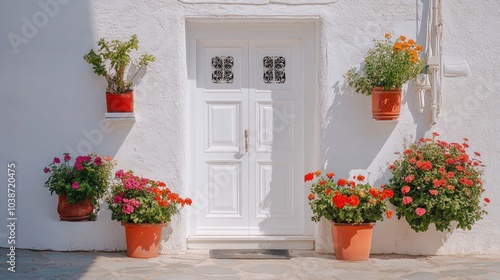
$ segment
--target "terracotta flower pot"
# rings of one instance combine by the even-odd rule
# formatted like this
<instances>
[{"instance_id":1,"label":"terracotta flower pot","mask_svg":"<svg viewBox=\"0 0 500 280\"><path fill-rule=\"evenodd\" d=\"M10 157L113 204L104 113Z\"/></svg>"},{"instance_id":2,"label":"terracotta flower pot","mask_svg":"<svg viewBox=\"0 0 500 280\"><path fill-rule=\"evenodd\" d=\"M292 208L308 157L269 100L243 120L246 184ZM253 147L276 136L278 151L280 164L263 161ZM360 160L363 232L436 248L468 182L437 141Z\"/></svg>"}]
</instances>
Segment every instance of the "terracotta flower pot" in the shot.
<instances>
[{"instance_id":1,"label":"terracotta flower pot","mask_svg":"<svg viewBox=\"0 0 500 280\"><path fill-rule=\"evenodd\" d=\"M88 220L93 211L93 205L89 197L82 202L72 203L67 203L67 196L68 195L64 194L59 196L57 211L59 215L61 220L68 221L79 221Z\"/></svg>"},{"instance_id":2,"label":"terracotta flower pot","mask_svg":"<svg viewBox=\"0 0 500 280\"><path fill-rule=\"evenodd\" d=\"M372 113L373 119L378 120L395 120L399 117L400 113L401 103L402 98L401 89L385 90L381 87L374 87L372 90Z\"/></svg>"},{"instance_id":3,"label":"terracotta flower pot","mask_svg":"<svg viewBox=\"0 0 500 280\"><path fill-rule=\"evenodd\" d=\"M144 224L126 223L122 222L122 224L125 228L127 248L127 256L135 258L153 258L158 256L160 242L162 234L162 230L168 223L150 224Z\"/></svg>"},{"instance_id":4,"label":"terracotta flower pot","mask_svg":"<svg viewBox=\"0 0 500 280\"><path fill-rule=\"evenodd\" d=\"M335 253L336 258L339 260L360 261L368 260L371 248L372 234L373 227L376 223L351 224L343 223L332 223L332 235Z\"/></svg>"},{"instance_id":5,"label":"terracotta flower pot","mask_svg":"<svg viewBox=\"0 0 500 280\"><path fill-rule=\"evenodd\" d=\"M134 106L133 91L127 91L129 92L118 94L113 94L106 92L106 96L107 112L133 112L134 110Z\"/></svg>"}]
</instances>

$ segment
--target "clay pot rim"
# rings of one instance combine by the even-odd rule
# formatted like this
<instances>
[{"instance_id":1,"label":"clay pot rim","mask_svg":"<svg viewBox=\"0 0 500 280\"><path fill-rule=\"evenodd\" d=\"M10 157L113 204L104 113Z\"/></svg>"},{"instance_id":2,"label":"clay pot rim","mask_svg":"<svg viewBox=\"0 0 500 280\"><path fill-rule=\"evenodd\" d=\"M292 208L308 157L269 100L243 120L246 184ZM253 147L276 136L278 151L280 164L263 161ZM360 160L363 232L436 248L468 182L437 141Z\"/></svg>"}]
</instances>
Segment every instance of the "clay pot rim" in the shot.
<instances>
[{"instance_id":1,"label":"clay pot rim","mask_svg":"<svg viewBox=\"0 0 500 280\"><path fill-rule=\"evenodd\" d=\"M164 227L168 225L168 222L162 223L141 223L125 222L121 222L122 227L123 226L134 227Z\"/></svg>"},{"instance_id":2,"label":"clay pot rim","mask_svg":"<svg viewBox=\"0 0 500 280\"><path fill-rule=\"evenodd\" d=\"M382 92L393 93L402 93L402 88L395 88L387 90L384 89L384 87L377 86L372 88L372 92L375 91L380 92L384 91Z\"/></svg>"},{"instance_id":3,"label":"clay pot rim","mask_svg":"<svg viewBox=\"0 0 500 280\"><path fill-rule=\"evenodd\" d=\"M332 221L330 222L336 226L375 226L376 222L360 223L338 223L334 221Z\"/></svg>"},{"instance_id":4,"label":"clay pot rim","mask_svg":"<svg viewBox=\"0 0 500 280\"><path fill-rule=\"evenodd\" d=\"M107 92L106 90L106 94L113 95L120 95L129 94L133 94L133 90L127 90L127 91L120 93L115 93Z\"/></svg>"}]
</instances>

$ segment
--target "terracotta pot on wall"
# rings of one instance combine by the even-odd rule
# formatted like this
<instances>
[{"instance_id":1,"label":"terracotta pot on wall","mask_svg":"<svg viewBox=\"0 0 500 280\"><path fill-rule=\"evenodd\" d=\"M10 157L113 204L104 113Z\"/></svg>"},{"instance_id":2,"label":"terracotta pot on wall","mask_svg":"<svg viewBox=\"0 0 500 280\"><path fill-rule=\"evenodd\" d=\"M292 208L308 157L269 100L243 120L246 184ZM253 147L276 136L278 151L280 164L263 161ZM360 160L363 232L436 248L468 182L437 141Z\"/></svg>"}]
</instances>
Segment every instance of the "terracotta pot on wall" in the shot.
<instances>
[{"instance_id":1,"label":"terracotta pot on wall","mask_svg":"<svg viewBox=\"0 0 500 280\"><path fill-rule=\"evenodd\" d=\"M61 220L68 221L79 221L88 220L93 211L93 205L89 197L81 202L73 203L71 204L67 202L67 196L64 194L59 196L57 211L59 215Z\"/></svg>"},{"instance_id":2,"label":"terracotta pot on wall","mask_svg":"<svg viewBox=\"0 0 500 280\"><path fill-rule=\"evenodd\" d=\"M332 223L332 235L335 253L336 258L339 260L360 261L368 260L371 248L372 234L373 227L376 223L351 224L343 223Z\"/></svg>"},{"instance_id":3,"label":"terracotta pot on wall","mask_svg":"<svg viewBox=\"0 0 500 280\"><path fill-rule=\"evenodd\" d=\"M372 115L374 120L395 120L399 117L401 105L402 93L401 95L402 89L384 90L383 91L383 87L374 87L372 90Z\"/></svg>"},{"instance_id":4,"label":"terracotta pot on wall","mask_svg":"<svg viewBox=\"0 0 500 280\"><path fill-rule=\"evenodd\" d=\"M127 248L127 256L135 258L153 258L158 256L159 250L159 246L162 234L162 230L168 223L150 224L144 224L126 223L122 222L122 224L125 228Z\"/></svg>"},{"instance_id":5,"label":"terracotta pot on wall","mask_svg":"<svg viewBox=\"0 0 500 280\"><path fill-rule=\"evenodd\" d=\"M106 92L106 96L107 112L133 112L134 110L134 106L133 91L129 91L124 93L118 94L113 94Z\"/></svg>"}]
</instances>

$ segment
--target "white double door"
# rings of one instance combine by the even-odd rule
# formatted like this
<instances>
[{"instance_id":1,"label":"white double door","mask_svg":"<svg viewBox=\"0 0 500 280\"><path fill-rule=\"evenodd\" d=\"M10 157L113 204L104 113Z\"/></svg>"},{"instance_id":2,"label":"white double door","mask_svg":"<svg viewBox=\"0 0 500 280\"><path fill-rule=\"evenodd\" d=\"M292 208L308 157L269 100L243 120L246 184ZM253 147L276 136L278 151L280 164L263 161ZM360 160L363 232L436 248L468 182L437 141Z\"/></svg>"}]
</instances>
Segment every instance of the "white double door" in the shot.
<instances>
[{"instance_id":1,"label":"white double door","mask_svg":"<svg viewBox=\"0 0 500 280\"><path fill-rule=\"evenodd\" d=\"M304 231L304 209L306 202L303 183L304 165L304 65L303 41L299 39L282 39L278 38L258 39L245 38L241 39L196 39L196 61L195 82L192 86L192 128L193 144L191 173L194 178L194 215L192 219L191 235L243 236L262 235L302 235Z\"/></svg>"}]
</instances>

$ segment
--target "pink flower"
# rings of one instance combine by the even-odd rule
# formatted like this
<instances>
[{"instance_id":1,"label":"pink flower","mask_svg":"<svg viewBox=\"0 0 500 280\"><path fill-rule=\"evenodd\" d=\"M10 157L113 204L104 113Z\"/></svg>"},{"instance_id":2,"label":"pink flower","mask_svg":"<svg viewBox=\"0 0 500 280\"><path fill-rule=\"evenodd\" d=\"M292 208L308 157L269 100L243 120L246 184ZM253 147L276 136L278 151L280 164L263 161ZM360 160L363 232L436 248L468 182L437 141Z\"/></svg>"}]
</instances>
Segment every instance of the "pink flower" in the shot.
<instances>
[{"instance_id":1,"label":"pink flower","mask_svg":"<svg viewBox=\"0 0 500 280\"><path fill-rule=\"evenodd\" d=\"M130 178L130 177L124 180L124 188L128 190L131 189L137 188L139 185L139 184L134 178Z\"/></svg>"},{"instance_id":2,"label":"pink flower","mask_svg":"<svg viewBox=\"0 0 500 280\"><path fill-rule=\"evenodd\" d=\"M401 189L402 194L406 194L407 193L410 191L410 187L406 185Z\"/></svg>"},{"instance_id":3,"label":"pink flower","mask_svg":"<svg viewBox=\"0 0 500 280\"><path fill-rule=\"evenodd\" d=\"M129 200L129 204L137 208L138 207L142 204L137 200L133 198Z\"/></svg>"},{"instance_id":4,"label":"pink flower","mask_svg":"<svg viewBox=\"0 0 500 280\"><path fill-rule=\"evenodd\" d=\"M124 171L122 170L120 170L116 172L115 175L116 178L121 179L124 175Z\"/></svg>"},{"instance_id":5,"label":"pink flower","mask_svg":"<svg viewBox=\"0 0 500 280\"><path fill-rule=\"evenodd\" d=\"M408 196L404 196L402 200L403 204L405 205L410 204L413 200L412 198Z\"/></svg>"},{"instance_id":6,"label":"pink flower","mask_svg":"<svg viewBox=\"0 0 500 280\"><path fill-rule=\"evenodd\" d=\"M421 216L425 214L426 213L426 209L422 208L418 207L420 208L416 208L415 213L419 216Z\"/></svg>"},{"instance_id":7,"label":"pink flower","mask_svg":"<svg viewBox=\"0 0 500 280\"><path fill-rule=\"evenodd\" d=\"M78 170L83 170L83 167L79 162L75 162L74 167Z\"/></svg>"},{"instance_id":8,"label":"pink flower","mask_svg":"<svg viewBox=\"0 0 500 280\"><path fill-rule=\"evenodd\" d=\"M100 166L102 163L102 159L100 157L96 157L94 161L94 163L98 166Z\"/></svg>"},{"instance_id":9,"label":"pink flower","mask_svg":"<svg viewBox=\"0 0 500 280\"><path fill-rule=\"evenodd\" d=\"M54 157L53 163L58 164L60 163L60 159L58 157Z\"/></svg>"},{"instance_id":10,"label":"pink flower","mask_svg":"<svg viewBox=\"0 0 500 280\"><path fill-rule=\"evenodd\" d=\"M76 157L75 161L77 162L75 163L80 163L84 161L84 160L83 156L78 156L79 157Z\"/></svg>"},{"instance_id":11,"label":"pink flower","mask_svg":"<svg viewBox=\"0 0 500 280\"><path fill-rule=\"evenodd\" d=\"M121 203L122 201L123 200L121 196L117 195L116 197L115 195L113 202L116 203Z\"/></svg>"},{"instance_id":12,"label":"pink flower","mask_svg":"<svg viewBox=\"0 0 500 280\"><path fill-rule=\"evenodd\" d=\"M70 157L69 153L64 153L64 161L67 162L71 160L71 155Z\"/></svg>"},{"instance_id":13,"label":"pink flower","mask_svg":"<svg viewBox=\"0 0 500 280\"><path fill-rule=\"evenodd\" d=\"M408 183L410 183L414 180L415 176L412 174L410 175L406 177L405 176L405 181Z\"/></svg>"},{"instance_id":14,"label":"pink flower","mask_svg":"<svg viewBox=\"0 0 500 280\"><path fill-rule=\"evenodd\" d=\"M72 187L74 189L78 189L79 187L79 183L77 182L73 182Z\"/></svg>"},{"instance_id":15,"label":"pink flower","mask_svg":"<svg viewBox=\"0 0 500 280\"><path fill-rule=\"evenodd\" d=\"M51 170L48 168L46 167L43 169L44 173L49 173Z\"/></svg>"},{"instance_id":16,"label":"pink flower","mask_svg":"<svg viewBox=\"0 0 500 280\"><path fill-rule=\"evenodd\" d=\"M438 194L438 190L429 190L429 193L432 195L437 196Z\"/></svg>"},{"instance_id":17,"label":"pink flower","mask_svg":"<svg viewBox=\"0 0 500 280\"><path fill-rule=\"evenodd\" d=\"M130 214L134 211L134 207L129 204L124 204L122 208L122 211L126 214Z\"/></svg>"}]
</instances>

